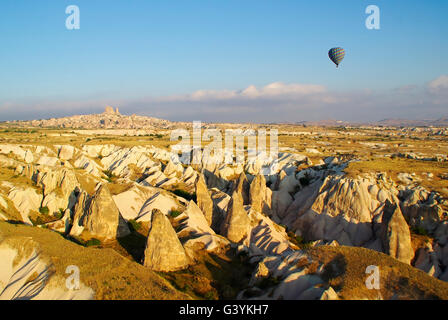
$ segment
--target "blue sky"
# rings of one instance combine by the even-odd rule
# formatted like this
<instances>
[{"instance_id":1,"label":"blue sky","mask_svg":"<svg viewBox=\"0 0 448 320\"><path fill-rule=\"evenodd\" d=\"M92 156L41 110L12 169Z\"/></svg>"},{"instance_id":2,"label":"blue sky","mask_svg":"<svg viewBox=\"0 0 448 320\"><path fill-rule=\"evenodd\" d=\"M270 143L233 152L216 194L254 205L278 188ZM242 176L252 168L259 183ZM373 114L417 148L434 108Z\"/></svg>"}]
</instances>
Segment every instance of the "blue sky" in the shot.
<instances>
[{"instance_id":1,"label":"blue sky","mask_svg":"<svg viewBox=\"0 0 448 320\"><path fill-rule=\"evenodd\" d=\"M38 118L101 111L106 103L118 106L122 113L138 113L163 117L174 120L192 120L202 116L204 121L294 121L336 118L344 120L377 120L385 117L434 118L447 114L448 63L446 59L448 32L446 21L448 2L444 0L424 1L420 0L270 1L235 0L170 1L38 0L2 0L0 4L0 120ZM381 10L381 30L368 30L365 26L365 8L370 4L376 4ZM65 27L65 7L72 4L78 5L81 15L81 29L68 31ZM327 57L328 48L340 46L346 49L346 57L337 70ZM271 83L282 83L274 96L262 90ZM249 98L238 93L254 85L259 93ZM295 92L299 85L319 86L320 90ZM197 91L208 93L194 98Z\"/></svg>"}]
</instances>

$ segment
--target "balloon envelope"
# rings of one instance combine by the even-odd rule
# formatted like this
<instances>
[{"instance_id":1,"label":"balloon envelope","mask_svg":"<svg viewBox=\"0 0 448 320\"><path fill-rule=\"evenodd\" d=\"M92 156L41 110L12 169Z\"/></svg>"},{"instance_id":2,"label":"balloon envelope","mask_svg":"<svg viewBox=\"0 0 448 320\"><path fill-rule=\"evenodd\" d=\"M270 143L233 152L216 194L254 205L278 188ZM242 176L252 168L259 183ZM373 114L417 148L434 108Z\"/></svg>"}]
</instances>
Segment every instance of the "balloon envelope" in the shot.
<instances>
[{"instance_id":1,"label":"balloon envelope","mask_svg":"<svg viewBox=\"0 0 448 320\"><path fill-rule=\"evenodd\" d=\"M343 48L337 47L329 50L328 54L330 59L338 66L343 59L345 55L345 51Z\"/></svg>"}]
</instances>

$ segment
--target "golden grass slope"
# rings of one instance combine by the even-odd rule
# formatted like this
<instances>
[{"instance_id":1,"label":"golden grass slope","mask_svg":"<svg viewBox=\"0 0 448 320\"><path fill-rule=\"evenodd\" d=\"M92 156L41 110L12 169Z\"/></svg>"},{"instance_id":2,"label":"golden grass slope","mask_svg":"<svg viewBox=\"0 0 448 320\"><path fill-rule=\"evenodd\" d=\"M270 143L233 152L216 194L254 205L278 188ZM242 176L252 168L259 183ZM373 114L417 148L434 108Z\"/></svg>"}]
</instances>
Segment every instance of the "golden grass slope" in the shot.
<instances>
[{"instance_id":1,"label":"golden grass slope","mask_svg":"<svg viewBox=\"0 0 448 320\"><path fill-rule=\"evenodd\" d=\"M80 281L95 291L95 299L111 300L116 299L155 299L159 300L180 299L190 299L189 296L174 289L171 284L150 270L121 256L112 249L100 249L83 247L67 240L57 233L44 229L17 224L11 224L4 222L0 222L0 233L4 239L18 237L29 237L38 244L42 253L46 256L50 257L56 273L65 278L69 275L64 273L68 265L77 265L80 270Z\"/></svg>"},{"instance_id":2,"label":"golden grass slope","mask_svg":"<svg viewBox=\"0 0 448 320\"><path fill-rule=\"evenodd\" d=\"M380 299L421 300L425 299L444 300L448 299L448 283L432 277L420 270L399 261L385 254L373 250L357 247L345 247L321 246L306 249L308 254L312 256L314 261L318 261L324 264L324 280L337 291L341 299L347 300L358 299ZM371 265L378 266L380 274L380 290L368 289L364 283L370 274L366 274L366 268Z\"/></svg>"}]
</instances>

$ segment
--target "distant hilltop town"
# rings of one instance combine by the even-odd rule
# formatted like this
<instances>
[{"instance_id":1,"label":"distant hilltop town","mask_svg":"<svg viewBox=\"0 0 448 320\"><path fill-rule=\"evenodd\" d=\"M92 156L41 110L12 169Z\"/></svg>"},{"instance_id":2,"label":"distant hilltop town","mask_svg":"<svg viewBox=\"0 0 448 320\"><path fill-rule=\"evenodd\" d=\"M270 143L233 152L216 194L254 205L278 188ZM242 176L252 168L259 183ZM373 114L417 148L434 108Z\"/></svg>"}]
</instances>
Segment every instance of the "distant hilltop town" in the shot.
<instances>
[{"instance_id":1,"label":"distant hilltop town","mask_svg":"<svg viewBox=\"0 0 448 320\"><path fill-rule=\"evenodd\" d=\"M77 115L59 118L54 118L41 120L19 121L12 121L7 123L22 126L27 126L47 128L53 127L54 128L94 129L165 129L169 129L174 126L174 122L169 121L152 117L137 115L134 114L129 116L120 114L119 109L111 106L106 106L104 112L99 114L81 115Z\"/></svg>"}]
</instances>

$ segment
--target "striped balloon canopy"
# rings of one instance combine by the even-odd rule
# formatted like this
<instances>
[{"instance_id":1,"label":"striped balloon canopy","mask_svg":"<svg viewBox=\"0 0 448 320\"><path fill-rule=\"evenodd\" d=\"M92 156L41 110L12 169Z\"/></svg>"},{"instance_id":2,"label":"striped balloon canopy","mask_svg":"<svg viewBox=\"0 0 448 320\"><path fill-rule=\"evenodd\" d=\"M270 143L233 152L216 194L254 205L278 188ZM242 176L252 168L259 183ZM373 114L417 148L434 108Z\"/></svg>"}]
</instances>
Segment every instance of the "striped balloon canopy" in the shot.
<instances>
[{"instance_id":1,"label":"striped balloon canopy","mask_svg":"<svg viewBox=\"0 0 448 320\"><path fill-rule=\"evenodd\" d=\"M337 67L344 58L345 54L345 50L343 48L337 47L329 50L328 54L331 61L335 63Z\"/></svg>"}]
</instances>

